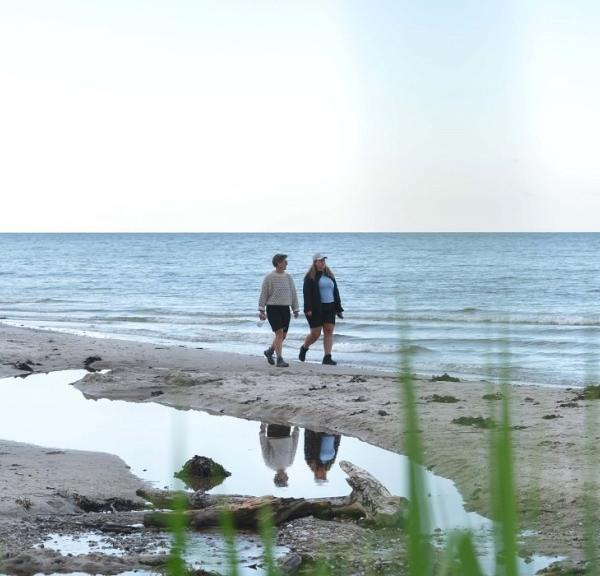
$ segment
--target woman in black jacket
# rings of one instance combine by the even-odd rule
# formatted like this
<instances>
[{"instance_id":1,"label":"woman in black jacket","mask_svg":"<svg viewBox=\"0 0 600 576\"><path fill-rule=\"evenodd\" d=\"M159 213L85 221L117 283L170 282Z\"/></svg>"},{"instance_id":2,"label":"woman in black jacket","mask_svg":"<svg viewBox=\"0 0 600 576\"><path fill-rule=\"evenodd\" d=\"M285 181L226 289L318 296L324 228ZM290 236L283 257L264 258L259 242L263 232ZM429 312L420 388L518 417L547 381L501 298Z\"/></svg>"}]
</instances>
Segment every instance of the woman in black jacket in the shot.
<instances>
[{"instance_id":1,"label":"woman in black jacket","mask_svg":"<svg viewBox=\"0 0 600 576\"><path fill-rule=\"evenodd\" d=\"M300 349L299 359L304 362L310 346L318 340L323 331L324 358L321 363L329 365L337 364L331 357L336 316L343 319L343 310L335 276L326 264L327 256L317 252L313 257L313 262L304 279L303 289L304 301L304 312L310 327L310 331Z\"/></svg>"}]
</instances>

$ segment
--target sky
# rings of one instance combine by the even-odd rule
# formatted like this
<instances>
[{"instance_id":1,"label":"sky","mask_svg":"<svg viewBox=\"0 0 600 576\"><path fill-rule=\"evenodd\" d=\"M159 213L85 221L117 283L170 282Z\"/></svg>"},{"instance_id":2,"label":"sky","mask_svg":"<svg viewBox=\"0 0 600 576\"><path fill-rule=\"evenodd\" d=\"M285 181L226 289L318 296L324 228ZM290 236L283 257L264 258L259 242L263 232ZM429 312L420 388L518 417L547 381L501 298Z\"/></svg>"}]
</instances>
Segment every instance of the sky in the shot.
<instances>
[{"instance_id":1,"label":"sky","mask_svg":"<svg viewBox=\"0 0 600 576\"><path fill-rule=\"evenodd\" d=\"M425 0L421 2L397 0L214 0L0 0L0 232L69 231L97 232L342 231L600 231L600 76L597 72L600 49L600 3L595 0Z\"/></svg>"}]
</instances>

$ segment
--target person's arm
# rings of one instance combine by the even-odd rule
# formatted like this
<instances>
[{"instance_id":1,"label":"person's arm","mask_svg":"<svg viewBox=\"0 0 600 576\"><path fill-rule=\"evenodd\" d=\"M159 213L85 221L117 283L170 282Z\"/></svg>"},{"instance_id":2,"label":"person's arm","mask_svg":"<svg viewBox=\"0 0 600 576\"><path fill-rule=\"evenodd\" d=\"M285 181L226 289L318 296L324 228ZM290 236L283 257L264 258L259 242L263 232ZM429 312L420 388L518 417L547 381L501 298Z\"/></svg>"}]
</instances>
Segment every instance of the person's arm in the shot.
<instances>
[{"instance_id":1,"label":"person's arm","mask_svg":"<svg viewBox=\"0 0 600 576\"><path fill-rule=\"evenodd\" d=\"M293 463L297 449L299 434L299 429L296 425L292 433L292 440L291 459L291 463Z\"/></svg>"},{"instance_id":2,"label":"person's arm","mask_svg":"<svg viewBox=\"0 0 600 576\"><path fill-rule=\"evenodd\" d=\"M303 285L304 312L306 316L312 316L312 282L309 276L307 275L304 280Z\"/></svg>"},{"instance_id":3,"label":"person's arm","mask_svg":"<svg viewBox=\"0 0 600 576\"><path fill-rule=\"evenodd\" d=\"M341 303L341 300L336 280L334 279L333 278L334 284L334 298L336 314L341 318L343 318L343 312L344 310Z\"/></svg>"},{"instance_id":4,"label":"person's arm","mask_svg":"<svg viewBox=\"0 0 600 576\"><path fill-rule=\"evenodd\" d=\"M269 274L263 280L261 291L258 304L258 308L260 319L263 320L265 319L265 308L268 298L270 290Z\"/></svg>"},{"instance_id":5,"label":"person's arm","mask_svg":"<svg viewBox=\"0 0 600 576\"><path fill-rule=\"evenodd\" d=\"M271 467L272 459L272 450L268 439L265 433L261 432L259 435L259 439L260 443L262 457L264 462L267 466Z\"/></svg>"},{"instance_id":6,"label":"person's arm","mask_svg":"<svg viewBox=\"0 0 600 576\"><path fill-rule=\"evenodd\" d=\"M299 305L298 298L293 278L289 274L289 279L291 292L292 296L292 310L295 318L299 317L298 316L299 310Z\"/></svg>"}]
</instances>

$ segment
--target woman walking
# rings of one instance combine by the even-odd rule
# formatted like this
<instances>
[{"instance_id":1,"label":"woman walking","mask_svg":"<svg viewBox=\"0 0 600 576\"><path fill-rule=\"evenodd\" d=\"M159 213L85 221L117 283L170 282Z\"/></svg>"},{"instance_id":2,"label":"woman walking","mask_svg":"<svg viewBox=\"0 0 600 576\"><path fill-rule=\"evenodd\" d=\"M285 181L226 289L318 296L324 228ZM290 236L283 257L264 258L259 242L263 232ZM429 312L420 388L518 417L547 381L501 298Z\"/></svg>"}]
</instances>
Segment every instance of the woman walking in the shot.
<instances>
[{"instance_id":1,"label":"woman walking","mask_svg":"<svg viewBox=\"0 0 600 576\"><path fill-rule=\"evenodd\" d=\"M323 364L332 365L338 364L332 358L333 336L336 316L343 319L343 310L335 276L326 263L327 256L321 253L315 253L313 257L313 262L304 279L303 287L304 303L304 312L310 327L310 331L300 349L299 358L303 363L310 346L318 340L323 332L323 343L324 351Z\"/></svg>"},{"instance_id":2,"label":"woman walking","mask_svg":"<svg viewBox=\"0 0 600 576\"><path fill-rule=\"evenodd\" d=\"M269 364L273 365L276 363L277 367L287 367L290 365L282 358L282 346L287 334L291 318L290 311L291 305L295 318L298 318L299 308L297 295L293 279L286 271L287 265L287 254L275 254L271 260L275 270L265 276L262 287L258 305L259 317L262 322L267 318L274 334L272 345L264 353ZM275 363L274 354L277 359Z\"/></svg>"}]
</instances>

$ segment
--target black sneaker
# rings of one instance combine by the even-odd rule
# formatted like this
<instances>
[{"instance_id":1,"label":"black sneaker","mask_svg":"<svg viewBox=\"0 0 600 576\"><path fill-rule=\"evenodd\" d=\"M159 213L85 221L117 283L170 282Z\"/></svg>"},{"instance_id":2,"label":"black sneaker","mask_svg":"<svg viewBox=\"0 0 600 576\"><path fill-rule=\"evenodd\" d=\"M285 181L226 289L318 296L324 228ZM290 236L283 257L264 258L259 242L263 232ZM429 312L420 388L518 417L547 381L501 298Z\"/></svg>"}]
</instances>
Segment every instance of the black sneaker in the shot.
<instances>
[{"instance_id":1,"label":"black sneaker","mask_svg":"<svg viewBox=\"0 0 600 576\"><path fill-rule=\"evenodd\" d=\"M323 357L322 364L327 365L337 365L337 362L333 360L330 354L328 354Z\"/></svg>"},{"instance_id":2,"label":"black sneaker","mask_svg":"<svg viewBox=\"0 0 600 576\"><path fill-rule=\"evenodd\" d=\"M300 351L298 357L300 361L304 362L306 357L307 351L308 353L308 348L306 348L303 344L300 348Z\"/></svg>"},{"instance_id":3,"label":"black sneaker","mask_svg":"<svg viewBox=\"0 0 600 576\"><path fill-rule=\"evenodd\" d=\"M270 365L274 365L275 363L274 356L273 358L274 352L272 348L270 348L266 350L265 349L264 354L267 360Z\"/></svg>"},{"instance_id":4,"label":"black sneaker","mask_svg":"<svg viewBox=\"0 0 600 576\"><path fill-rule=\"evenodd\" d=\"M286 363L282 357L278 357L277 360L277 367L289 367L289 365L287 362Z\"/></svg>"}]
</instances>

